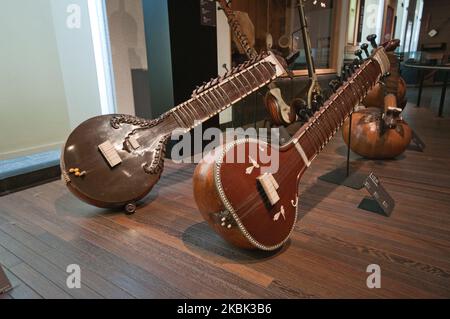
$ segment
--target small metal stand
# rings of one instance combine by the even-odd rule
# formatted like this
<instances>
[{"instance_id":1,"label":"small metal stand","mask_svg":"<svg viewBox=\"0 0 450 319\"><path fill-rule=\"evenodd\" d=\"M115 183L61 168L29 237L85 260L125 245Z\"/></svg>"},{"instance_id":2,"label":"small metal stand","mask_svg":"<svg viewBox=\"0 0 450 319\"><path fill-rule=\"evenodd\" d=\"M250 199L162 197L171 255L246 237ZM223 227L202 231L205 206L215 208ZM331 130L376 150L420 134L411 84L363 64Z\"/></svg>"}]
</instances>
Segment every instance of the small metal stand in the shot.
<instances>
[{"instance_id":1,"label":"small metal stand","mask_svg":"<svg viewBox=\"0 0 450 319\"><path fill-rule=\"evenodd\" d=\"M408 147L408 149L420 152L424 152L424 150L426 146L425 144L416 133L413 129L412 132L412 137L411 142L415 144L412 145L411 143Z\"/></svg>"},{"instance_id":2,"label":"small metal stand","mask_svg":"<svg viewBox=\"0 0 450 319\"><path fill-rule=\"evenodd\" d=\"M371 196L372 197L366 197L362 200L358 206L358 208L368 211L376 213L381 215L390 216L395 206L395 201L381 184L378 178L372 173L371 173L364 182L364 186Z\"/></svg>"},{"instance_id":3,"label":"small metal stand","mask_svg":"<svg viewBox=\"0 0 450 319\"><path fill-rule=\"evenodd\" d=\"M3 270L2 266L0 264L0 295L5 293L12 289L12 286L9 280Z\"/></svg>"},{"instance_id":4,"label":"small metal stand","mask_svg":"<svg viewBox=\"0 0 450 319\"><path fill-rule=\"evenodd\" d=\"M346 167L344 168L340 167L323 175L319 177L319 179L333 184L341 185L358 190L364 188L364 183L366 176L358 173L354 172L350 174L350 151L352 127L352 112L349 118L349 133L347 149Z\"/></svg>"}]
</instances>

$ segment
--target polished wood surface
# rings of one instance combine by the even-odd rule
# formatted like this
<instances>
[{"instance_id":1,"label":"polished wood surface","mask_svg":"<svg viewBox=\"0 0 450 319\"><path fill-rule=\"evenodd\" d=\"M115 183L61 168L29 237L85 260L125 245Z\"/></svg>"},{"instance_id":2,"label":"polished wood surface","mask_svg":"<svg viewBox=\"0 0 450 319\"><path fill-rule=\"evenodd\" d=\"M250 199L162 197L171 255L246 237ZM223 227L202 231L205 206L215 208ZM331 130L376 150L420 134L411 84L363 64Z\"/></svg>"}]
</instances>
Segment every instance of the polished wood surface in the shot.
<instances>
[{"instance_id":1,"label":"polished wood surface","mask_svg":"<svg viewBox=\"0 0 450 319\"><path fill-rule=\"evenodd\" d=\"M154 120L147 120L128 115L116 114L93 117L83 122L71 132L63 148L61 159L61 170L63 179L71 191L78 197L88 203L100 207L115 207L126 206L129 212L134 212L135 202L145 196L158 181L163 168L166 145L173 131L178 130L185 133L200 123L207 120L273 80L285 72L280 60L271 53L263 53L253 59L227 72L224 76L216 78L196 89L189 100L180 104ZM105 143L107 151L103 150Z\"/></svg>"},{"instance_id":2,"label":"polished wood surface","mask_svg":"<svg viewBox=\"0 0 450 319\"><path fill-rule=\"evenodd\" d=\"M364 173L374 172L396 201L396 207L390 218L360 210L356 207L367 193L323 182L316 178L344 163L346 152L340 133L336 136L303 176L300 188L299 219L290 240L284 249L270 253L240 250L228 244L209 227L197 210L192 191L192 176L195 164L175 164L168 160L160 181L135 215L127 216L121 211L104 210L87 205L73 197L59 180L0 198L0 260L15 288L6 296L14 298L93 298L97 297L122 298L226 297L249 298L323 298L328 297L367 298L450 298L450 150L442 146L450 144L450 120L436 118L433 112L425 108L415 108L410 104L403 115L428 146L424 153L408 150L396 161L368 161L352 154L352 169ZM70 290L65 286L67 264L78 263L82 269L82 288ZM381 289L368 289L366 267L370 264L379 264L382 272Z\"/></svg>"},{"instance_id":3,"label":"polished wood surface","mask_svg":"<svg viewBox=\"0 0 450 319\"><path fill-rule=\"evenodd\" d=\"M389 68L389 64L382 48L373 51L374 58L366 60L330 97L324 104L295 134L288 143L284 143L281 147L253 139L241 139L226 143L221 151L214 150L200 163L194 174L194 186L195 198L201 212L210 225L226 240L240 247L248 246L269 251L278 249L287 241L295 225L298 200L297 190L301 177L305 170L328 143L355 106L359 103L385 70ZM236 240L236 231L241 231L244 239ZM215 165L203 162L214 161ZM216 200L209 203L211 197ZM202 197L208 197L207 202Z\"/></svg>"},{"instance_id":4,"label":"polished wood surface","mask_svg":"<svg viewBox=\"0 0 450 319\"><path fill-rule=\"evenodd\" d=\"M395 126L391 128L386 126L382 118L383 112L380 108L367 108L353 113L352 118L352 123L351 150L361 156L371 159L392 159L402 154L406 149L410 143L412 136L412 131L407 122L400 118L393 120ZM349 136L349 119L347 119L343 126L342 133L344 141L348 144Z\"/></svg>"},{"instance_id":5,"label":"polished wood surface","mask_svg":"<svg viewBox=\"0 0 450 319\"><path fill-rule=\"evenodd\" d=\"M287 240L295 224L298 199L297 186L301 176L306 167L296 152L295 147L279 151L264 143L253 140L246 143L238 144L228 148L224 154L224 159L219 170L220 184L227 199L237 215L237 219L232 216L219 192L215 169L217 165L213 157L222 156L209 153L200 163L195 170L193 180L195 200L204 218L224 239L240 248L258 248L266 250L272 250L277 248ZM278 201L271 205L259 182L257 177L262 176L264 163L257 167L252 166L247 157L254 159L259 162L258 153L268 156L272 155L275 151L280 153L274 168L273 177L279 186L276 190L280 197ZM237 154L246 154L242 161L226 162L226 158L238 158ZM227 211L227 218L222 221L218 213ZM237 226L236 219L240 222L243 228ZM249 234L244 234L244 229ZM223 151L219 149L218 154Z\"/></svg>"},{"instance_id":6,"label":"polished wood surface","mask_svg":"<svg viewBox=\"0 0 450 319\"><path fill-rule=\"evenodd\" d=\"M116 129L112 127L111 122L115 115L104 115L92 118L79 125L69 136L64 146L61 161L61 171L65 177L67 187L79 198L93 205L100 207L106 207L123 206L129 203L133 203L146 195L158 181L162 170L163 158L159 164L162 168L154 173L146 173L142 166L149 165L155 161L154 152L158 144L164 142L164 135L170 134L170 131L176 127L175 123L158 124L146 129L146 135L139 136L140 126L129 123L123 123ZM99 151L98 146L106 141L110 141L116 145L115 149L122 160L117 166L111 167ZM141 137L139 151L132 150L134 148L119 147L125 144L125 139L132 131L137 131L137 136ZM84 176L77 176L69 171L75 169L86 172Z\"/></svg>"}]
</instances>

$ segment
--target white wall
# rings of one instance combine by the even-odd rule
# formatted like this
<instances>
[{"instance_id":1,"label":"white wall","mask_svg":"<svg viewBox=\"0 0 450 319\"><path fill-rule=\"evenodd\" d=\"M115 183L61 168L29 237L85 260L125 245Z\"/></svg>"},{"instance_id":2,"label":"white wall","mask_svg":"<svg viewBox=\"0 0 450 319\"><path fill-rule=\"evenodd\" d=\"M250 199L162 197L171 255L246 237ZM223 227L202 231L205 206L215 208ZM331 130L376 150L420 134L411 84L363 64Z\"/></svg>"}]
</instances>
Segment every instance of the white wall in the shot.
<instances>
[{"instance_id":1,"label":"white wall","mask_svg":"<svg viewBox=\"0 0 450 319\"><path fill-rule=\"evenodd\" d=\"M101 114L101 106L96 67L90 21L87 0L51 0L54 27L58 51L59 63L63 78L64 90L71 129L73 129L88 118ZM72 11L67 13L69 5L77 5L80 9L80 28L76 28L68 27L67 20L71 18Z\"/></svg>"},{"instance_id":2,"label":"white wall","mask_svg":"<svg viewBox=\"0 0 450 319\"><path fill-rule=\"evenodd\" d=\"M131 70L134 69L141 69L148 70L147 61L143 13L141 0L107 0L106 3L109 27L110 40L115 81L117 111L120 113L135 114Z\"/></svg>"},{"instance_id":3,"label":"white wall","mask_svg":"<svg viewBox=\"0 0 450 319\"><path fill-rule=\"evenodd\" d=\"M223 67L224 63L229 70L231 67L231 33L227 18L223 10L217 10L217 19L216 23L217 35L217 48L218 70L218 75L221 76L226 73L226 69ZM219 114L219 123L224 124L232 121L232 106ZM217 3L218 9L220 7Z\"/></svg>"},{"instance_id":4,"label":"white wall","mask_svg":"<svg viewBox=\"0 0 450 319\"><path fill-rule=\"evenodd\" d=\"M373 34L377 34L377 43L382 42L381 37L382 28L383 24L384 4L385 0L365 0L364 15L362 34L361 38L362 42L367 42L366 39L368 35Z\"/></svg>"},{"instance_id":5,"label":"white wall","mask_svg":"<svg viewBox=\"0 0 450 319\"><path fill-rule=\"evenodd\" d=\"M101 113L99 93L87 4L87 0L3 0L0 12L0 37L3 43L0 54L0 160L60 148L73 128L85 119ZM67 28L67 22L67 4L75 4L79 6L80 28Z\"/></svg>"},{"instance_id":6,"label":"white wall","mask_svg":"<svg viewBox=\"0 0 450 319\"><path fill-rule=\"evenodd\" d=\"M59 147L69 131L69 119L63 81L55 35L50 1L42 0L11 0L2 2L2 7L0 11L0 37L3 43L0 54L0 160L31 152Z\"/></svg>"}]
</instances>

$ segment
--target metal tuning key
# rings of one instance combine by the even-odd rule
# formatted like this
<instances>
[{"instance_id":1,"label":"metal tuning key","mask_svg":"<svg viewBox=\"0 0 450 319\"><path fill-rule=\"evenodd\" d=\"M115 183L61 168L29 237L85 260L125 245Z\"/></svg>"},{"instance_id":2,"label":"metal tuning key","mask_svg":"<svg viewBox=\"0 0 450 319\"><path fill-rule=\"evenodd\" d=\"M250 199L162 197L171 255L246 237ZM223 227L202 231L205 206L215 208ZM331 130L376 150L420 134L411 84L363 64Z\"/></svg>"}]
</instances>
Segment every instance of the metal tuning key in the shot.
<instances>
[{"instance_id":1,"label":"metal tuning key","mask_svg":"<svg viewBox=\"0 0 450 319\"><path fill-rule=\"evenodd\" d=\"M345 66L343 66L341 70L341 74L340 78L342 82L342 83L346 81L347 77L347 73L345 69Z\"/></svg>"},{"instance_id":2,"label":"metal tuning key","mask_svg":"<svg viewBox=\"0 0 450 319\"><path fill-rule=\"evenodd\" d=\"M335 81L337 80L331 80L328 84L328 85L334 94L335 91L336 93L336 90L334 82Z\"/></svg>"},{"instance_id":3,"label":"metal tuning key","mask_svg":"<svg viewBox=\"0 0 450 319\"><path fill-rule=\"evenodd\" d=\"M353 73L353 70L350 64L348 64L344 66L345 71L347 75L347 79L351 77Z\"/></svg>"},{"instance_id":4,"label":"metal tuning key","mask_svg":"<svg viewBox=\"0 0 450 319\"><path fill-rule=\"evenodd\" d=\"M363 53L361 49L357 49L354 53L360 61L363 61L364 60L362 56L362 52Z\"/></svg>"},{"instance_id":5,"label":"metal tuning key","mask_svg":"<svg viewBox=\"0 0 450 319\"><path fill-rule=\"evenodd\" d=\"M301 98L297 98L292 101L292 106L297 110L297 114L299 118L299 120L303 122L307 122L309 119L311 115L311 113L309 108L305 100Z\"/></svg>"}]
</instances>

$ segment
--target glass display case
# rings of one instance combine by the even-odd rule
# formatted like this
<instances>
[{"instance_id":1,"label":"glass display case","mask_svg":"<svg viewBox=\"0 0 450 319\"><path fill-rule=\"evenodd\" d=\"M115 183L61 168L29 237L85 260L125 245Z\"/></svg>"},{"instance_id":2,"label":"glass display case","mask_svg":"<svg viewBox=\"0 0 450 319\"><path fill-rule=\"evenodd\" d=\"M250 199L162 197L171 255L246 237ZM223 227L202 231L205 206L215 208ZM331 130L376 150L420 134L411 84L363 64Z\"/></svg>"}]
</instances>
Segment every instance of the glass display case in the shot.
<instances>
[{"instance_id":1,"label":"glass display case","mask_svg":"<svg viewBox=\"0 0 450 319\"><path fill-rule=\"evenodd\" d=\"M233 0L231 5L233 10L237 11L238 19L244 32L249 39L250 44L254 44L257 51L271 49L285 56L293 52L300 51L300 55L292 65L292 69L295 75L306 75L306 63L304 47L300 27L300 21L297 6L299 0ZM337 37L332 36L338 31L337 22L338 12L341 5L339 1L329 0L318 1L314 0L304 1L306 15L311 41L313 58L317 69L317 73L332 73L336 68L336 47ZM233 44L232 49L233 64L237 64L246 58L237 45Z\"/></svg>"}]
</instances>

